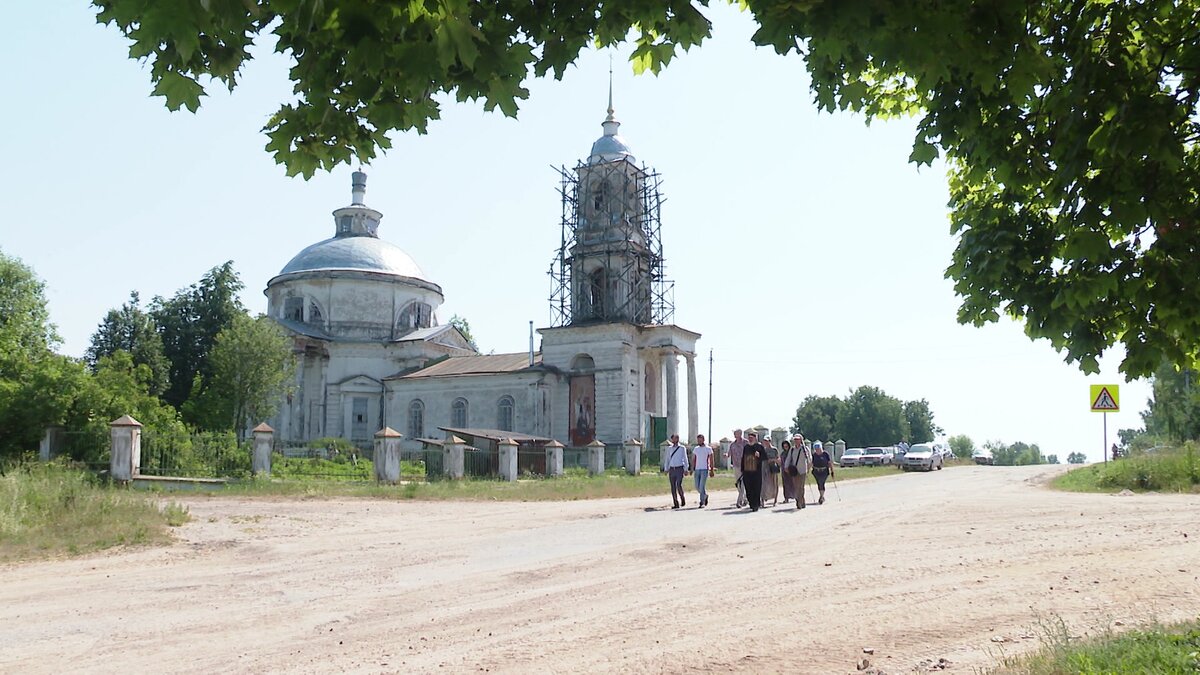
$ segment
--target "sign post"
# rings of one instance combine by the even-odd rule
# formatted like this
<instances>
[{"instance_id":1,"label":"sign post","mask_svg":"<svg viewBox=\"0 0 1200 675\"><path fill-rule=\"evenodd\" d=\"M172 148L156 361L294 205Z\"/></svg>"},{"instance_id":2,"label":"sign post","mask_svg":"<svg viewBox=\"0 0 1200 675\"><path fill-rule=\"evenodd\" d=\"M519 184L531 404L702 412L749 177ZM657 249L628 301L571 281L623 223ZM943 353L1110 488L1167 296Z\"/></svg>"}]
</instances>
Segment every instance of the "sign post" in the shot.
<instances>
[{"instance_id":1,"label":"sign post","mask_svg":"<svg viewBox=\"0 0 1200 675\"><path fill-rule=\"evenodd\" d=\"M1119 412L1119 385L1114 384L1110 385L1090 385L1090 390L1091 412L1099 412L1103 414L1103 456L1106 464L1108 460L1107 425L1107 412Z\"/></svg>"}]
</instances>

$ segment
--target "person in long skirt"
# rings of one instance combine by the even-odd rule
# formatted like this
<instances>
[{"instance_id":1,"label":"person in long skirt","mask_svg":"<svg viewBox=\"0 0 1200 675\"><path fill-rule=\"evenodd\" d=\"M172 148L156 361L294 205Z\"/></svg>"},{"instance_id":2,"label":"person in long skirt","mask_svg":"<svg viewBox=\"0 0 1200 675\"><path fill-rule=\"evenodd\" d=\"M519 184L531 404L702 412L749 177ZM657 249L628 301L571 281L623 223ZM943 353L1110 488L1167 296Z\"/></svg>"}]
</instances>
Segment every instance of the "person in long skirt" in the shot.
<instances>
[{"instance_id":1,"label":"person in long skirt","mask_svg":"<svg viewBox=\"0 0 1200 675\"><path fill-rule=\"evenodd\" d=\"M772 445L770 439L763 439L762 443L767 454L767 461L763 463L762 474L762 496L761 503L764 507L768 500L772 502L772 506L776 506L778 502L779 488L779 477L781 470L779 450Z\"/></svg>"},{"instance_id":2,"label":"person in long skirt","mask_svg":"<svg viewBox=\"0 0 1200 675\"><path fill-rule=\"evenodd\" d=\"M819 493L818 505L825 503L825 486L827 478L832 477L834 472L832 458L824 449L820 442L813 443L812 458L812 472L816 481Z\"/></svg>"},{"instance_id":3,"label":"person in long skirt","mask_svg":"<svg viewBox=\"0 0 1200 675\"><path fill-rule=\"evenodd\" d=\"M763 445L759 443L755 432L747 432L747 442L742 455L742 479L750 509L753 513L761 509L762 471L767 459L767 455Z\"/></svg>"},{"instance_id":4,"label":"person in long skirt","mask_svg":"<svg viewBox=\"0 0 1200 675\"><path fill-rule=\"evenodd\" d=\"M780 480L782 487L783 497L783 501L786 505L794 496L794 480L792 475L787 471L785 466L785 470L780 473ZM785 460L790 454L793 444L788 440L784 440L781 445L781 458Z\"/></svg>"}]
</instances>

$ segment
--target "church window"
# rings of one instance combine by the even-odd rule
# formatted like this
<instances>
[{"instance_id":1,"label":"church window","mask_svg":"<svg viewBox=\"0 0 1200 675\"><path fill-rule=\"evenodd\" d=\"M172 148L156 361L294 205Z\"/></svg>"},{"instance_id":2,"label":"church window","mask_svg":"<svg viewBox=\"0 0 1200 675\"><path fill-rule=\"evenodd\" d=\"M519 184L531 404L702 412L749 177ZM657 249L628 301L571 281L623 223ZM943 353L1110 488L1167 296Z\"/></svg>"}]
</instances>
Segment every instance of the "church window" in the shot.
<instances>
[{"instance_id":1,"label":"church window","mask_svg":"<svg viewBox=\"0 0 1200 675\"><path fill-rule=\"evenodd\" d=\"M342 234L351 232L352 226L352 217L347 215L348 216L341 216L338 220L338 233Z\"/></svg>"},{"instance_id":2,"label":"church window","mask_svg":"<svg viewBox=\"0 0 1200 675\"><path fill-rule=\"evenodd\" d=\"M284 303L284 319L300 322L303 322L304 298L300 297L287 297Z\"/></svg>"},{"instance_id":3,"label":"church window","mask_svg":"<svg viewBox=\"0 0 1200 675\"><path fill-rule=\"evenodd\" d=\"M592 318L603 318L605 314L606 274L604 268L600 268L589 274L586 295L587 303L589 310L588 315Z\"/></svg>"},{"instance_id":4,"label":"church window","mask_svg":"<svg viewBox=\"0 0 1200 675\"><path fill-rule=\"evenodd\" d=\"M409 437L413 440L424 437L424 403L419 399L415 399L409 404L408 417L408 429Z\"/></svg>"},{"instance_id":5,"label":"church window","mask_svg":"<svg viewBox=\"0 0 1200 675\"><path fill-rule=\"evenodd\" d=\"M323 322L323 317L320 308L314 303L310 303L309 308L309 315L308 322L310 323L319 324Z\"/></svg>"},{"instance_id":6,"label":"church window","mask_svg":"<svg viewBox=\"0 0 1200 675\"><path fill-rule=\"evenodd\" d=\"M497 429L503 431L514 431L514 401L512 397L507 395L500 398L498 402L497 417Z\"/></svg>"},{"instance_id":7,"label":"church window","mask_svg":"<svg viewBox=\"0 0 1200 675\"><path fill-rule=\"evenodd\" d=\"M427 328L432 326L432 308L428 303L414 301L409 303L401 310L397 324L400 329L405 330L412 330L422 328Z\"/></svg>"},{"instance_id":8,"label":"church window","mask_svg":"<svg viewBox=\"0 0 1200 675\"><path fill-rule=\"evenodd\" d=\"M451 426L457 428L466 428L468 416L468 402L463 398L456 398L452 404L451 415Z\"/></svg>"}]
</instances>

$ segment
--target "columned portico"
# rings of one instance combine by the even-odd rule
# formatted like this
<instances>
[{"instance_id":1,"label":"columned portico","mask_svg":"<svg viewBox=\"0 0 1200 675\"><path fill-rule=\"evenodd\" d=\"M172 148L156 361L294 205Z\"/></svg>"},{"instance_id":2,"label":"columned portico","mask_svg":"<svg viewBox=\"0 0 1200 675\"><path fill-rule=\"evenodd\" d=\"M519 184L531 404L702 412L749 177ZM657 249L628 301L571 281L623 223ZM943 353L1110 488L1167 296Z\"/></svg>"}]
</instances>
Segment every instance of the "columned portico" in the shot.
<instances>
[{"instance_id":1,"label":"columned portico","mask_svg":"<svg viewBox=\"0 0 1200 675\"><path fill-rule=\"evenodd\" d=\"M677 373L678 361L676 353L671 350L664 350L662 356L662 369L665 375L667 430L668 435L679 433L678 388Z\"/></svg>"},{"instance_id":2,"label":"columned portico","mask_svg":"<svg viewBox=\"0 0 1200 675\"><path fill-rule=\"evenodd\" d=\"M699 419L697 393L697 379L694 352L685 354L687 370L687 393L688 415L688 433L687 442L694 442L698 434Z\"/></svg>"}]
</instances>

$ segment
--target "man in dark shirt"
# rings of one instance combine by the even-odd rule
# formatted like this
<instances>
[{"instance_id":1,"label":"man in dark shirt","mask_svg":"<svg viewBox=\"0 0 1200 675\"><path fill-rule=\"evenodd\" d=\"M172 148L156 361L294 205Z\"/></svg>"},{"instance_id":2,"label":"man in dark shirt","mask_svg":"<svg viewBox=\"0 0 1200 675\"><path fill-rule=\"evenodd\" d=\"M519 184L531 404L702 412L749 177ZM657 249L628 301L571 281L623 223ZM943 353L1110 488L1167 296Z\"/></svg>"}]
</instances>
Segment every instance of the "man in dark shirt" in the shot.
<instances>
[{"instance_id":1,"label":"man in dark shirt","mask_svg":"<svg viewBox=\"0 0 1200 675\"><path fill-rule=\"evenodd\" d=\"M747 431L747 442L742 455L742 480L745 487L747 499L752 512L758 511L761 506L762 466L767 460L767 453L762 444L758 442L757 433Z\"/></svg>"}]
</instances>

